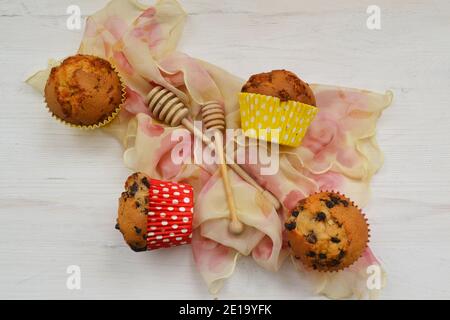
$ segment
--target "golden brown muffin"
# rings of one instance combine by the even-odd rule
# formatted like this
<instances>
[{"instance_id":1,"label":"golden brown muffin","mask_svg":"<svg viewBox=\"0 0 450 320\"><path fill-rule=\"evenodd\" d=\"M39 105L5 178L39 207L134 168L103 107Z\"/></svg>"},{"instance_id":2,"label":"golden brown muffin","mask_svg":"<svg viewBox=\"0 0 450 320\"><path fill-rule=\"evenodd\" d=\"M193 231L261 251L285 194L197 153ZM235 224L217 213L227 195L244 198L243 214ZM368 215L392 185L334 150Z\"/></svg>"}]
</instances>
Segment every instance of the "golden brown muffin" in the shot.
<instances>
[{"instance_id":1,"label":"golden brown muffin","mask_svg":"<svg viewBox=\"0 0 450 320\"><path fill-rule=\"evenodd\" d=\"M64 60L60 66L52 68L51 72L46 84L45 91L45 97L49 110L58 118L73 125L86 126L100 124L114 114L122 102L122 85L119 76L108 61L94 56L84 55L75 55Z\"/></svg>"},{"instance_id":2,"label":"golden brown muffin","mask_svg":"<svg viewBox=\"0 0 450 320\"><path fill-rule=\"evenodd\" d=\"M262 73L251 76L247 83L243 86L242 91L243 92L259 94L277 97L282 101L290 101L288 100L298 101L309 105L316 106L316 102L314 94L308 84L304 82L293 73L285 70L274 70L267 73Z\"/></svg>"},{"instance_id":3,"label":"golden brown muffin","mask_svg":"<svg viewBox=\"0 0 450 320\"><path fill-rule=\"evenodd\" d=\"M121 197L119 199L119 205L117 222L116 227L123 235L126 242L133 250L138 252L147 250L147 228L148 198L149 192L148 190L150 186L149 181L149 177L142 173L135 173L126 180L125 187L126 191L122 193Z\"/></svg>"},{"instance_id":4,"label":"golden brown muffin","mask_svg":"<svg viewBox=\"0 0 450 320\"><path fill-rule=\"evenodd\" d=\"M349 266L359 259L366 247L369 240L369 229L365 217L353 202L339 193L327 192L320 192L300 201L291 212L285 224L287 230L289 245L296 259L300 259L306 267L321 271L335 271L343 269Z\"/></svg>"}]
</instances>

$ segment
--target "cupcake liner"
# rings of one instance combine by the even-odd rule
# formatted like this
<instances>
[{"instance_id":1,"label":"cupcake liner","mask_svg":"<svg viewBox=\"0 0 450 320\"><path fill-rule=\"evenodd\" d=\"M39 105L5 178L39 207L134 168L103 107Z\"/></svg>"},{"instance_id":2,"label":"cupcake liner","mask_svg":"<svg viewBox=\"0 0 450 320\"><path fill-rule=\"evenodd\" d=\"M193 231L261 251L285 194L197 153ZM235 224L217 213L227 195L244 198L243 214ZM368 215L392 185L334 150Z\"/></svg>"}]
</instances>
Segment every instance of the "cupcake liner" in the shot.
<instances>
[{"instance_id":1,"label":"cupcake liner","mask_svg":"<svg viewBox=\"0 0 450 320\"><path fill-rule=\"evenodd\" d=\"M96 124L86 125L77 125L66 121L60 118L53 113L48 106L47 101L46 103L47 112L48 111L52 118L56 120L62 124L68 126L72 128L76 128L86 130L94 130L105 126L111 122L117 116L125 102L126 98L126 87L123 78L118 70L116 66L110 63L112 68L116 73L119 77L122 89L122 101L118 106L108 117L108 118Z\"/></svg>"},{"instance_id":2,"label":"cupcake liner","mask_svg":"<svg viewBox=\"0 0 450 320\"><path fill-rule=\"evenodd\" d=\"M368 220L366 216L355 202L353 201L344 194L337 191L331 190L321 190L319 191L314 193L309 196L325 192L328 193L335 193L344 197L349 203L351 205L358 209L358 210L363 217L367 225L368 231L368 237L365 246L360 255L360 256L347 266L332 270L322 270L318 269L316 270L311 267L307 265L302 263L302 264L306 270L322 273L332 273L341 271L346 269L350 267L356 263L360 259L367 248L370 241L370 226L368 222ZM294 259L299 259L293 256L295 255L292 255L293 260Z\"/></svg>"},{"instance_id":3,"label":"cupcake liner","mask_svg":"<svg viewBox=\"0 0 450 320\"><path fill-rule=\"evenodd\" d=\"M147 219L147 250L153 250L177 246L191 243L192 235L192 225L194 202L193 188L189 185L150 179L149 200Z\"/></svg>"},{"instance_id":4,"label":"cupcake liner","mask_svg":"<svg viewBox=\"0 0 450 320\"><path fill-rule=\"evenodd\" d=\"M240 93L239 97L241 120L241 125L245 135L249 137L268 141L294 147L298 147L301 143L306 133L309 126L314 119L318 111L316 107L292 100L285 102L276 97L251 93Z\"/></svg>"}]
</instances>

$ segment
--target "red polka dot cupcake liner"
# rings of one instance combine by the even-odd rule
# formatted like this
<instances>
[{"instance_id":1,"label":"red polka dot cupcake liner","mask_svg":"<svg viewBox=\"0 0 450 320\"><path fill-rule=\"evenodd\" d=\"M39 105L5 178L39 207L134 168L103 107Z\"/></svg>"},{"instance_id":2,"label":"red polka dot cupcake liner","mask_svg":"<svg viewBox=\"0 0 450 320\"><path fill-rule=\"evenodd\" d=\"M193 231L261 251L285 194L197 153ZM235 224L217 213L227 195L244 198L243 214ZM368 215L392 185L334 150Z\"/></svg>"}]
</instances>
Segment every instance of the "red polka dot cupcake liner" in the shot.
<instances>
[{"instance_id":1,"label":"red polka dot cupcake liner","mask_svg":"<svg viewBox=\"0 0 450 320\"><path fill-rule=\"evenodd\" d=\"M153 250L183 245L191 243L192 235L192 225L194 202L194 195L192 185L150 179L149 202L147 218L147 250Z\"/></svg>"}]
</instances>

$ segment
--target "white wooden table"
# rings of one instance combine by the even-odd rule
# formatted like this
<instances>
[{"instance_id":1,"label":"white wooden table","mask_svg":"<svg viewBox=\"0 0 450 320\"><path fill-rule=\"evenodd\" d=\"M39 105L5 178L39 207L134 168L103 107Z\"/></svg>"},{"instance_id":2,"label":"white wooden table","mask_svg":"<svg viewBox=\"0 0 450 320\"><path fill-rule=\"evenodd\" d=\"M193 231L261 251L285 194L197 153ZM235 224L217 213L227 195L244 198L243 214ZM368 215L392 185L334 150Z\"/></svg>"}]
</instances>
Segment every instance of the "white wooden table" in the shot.
<instances>
[{"instance_id":1,"label":"white wooden table","mask_svg":"<svg viewBox=\"0 0 450 320\"><path fill-rule=\"evenodd\" d=\"M290 69L309 81L382 91L392 89L395 95L394 104L383 114L378 127L378 140L385 154L385 165L373 181L373 198L366 209L372 226L372 248L382 258L388 273L388 285L381 298L450 298L450 108L449 99L450 79L450 2L443 0L310 1L276 0L230 1L186 0L181 3L190 15L179 50L216 64L244 78L251 74L276 68ZM48 58L62 58L75 52L83 32L66 29L66 8L72 4L79 5L84 16L102 8L107 0L0 0L0 298L206 298L211 298L193 263L189 247L137 255L127 248L114 227L118 195L129 172L122 163L122 150L116 141L100 132L86 133L66 128L48 117L41 97L22 82L28 75L45 66ZM277 275L264 271L249 259L241 259L237 270L217 297L222 298L266 298L270 299L315 298L288 262ZM381 8L381 30L370 30L366 27L367 7L373 3ZM66 269L70 264L81 267L81 290L68 290Z\"/></svg>"}]
</instances>

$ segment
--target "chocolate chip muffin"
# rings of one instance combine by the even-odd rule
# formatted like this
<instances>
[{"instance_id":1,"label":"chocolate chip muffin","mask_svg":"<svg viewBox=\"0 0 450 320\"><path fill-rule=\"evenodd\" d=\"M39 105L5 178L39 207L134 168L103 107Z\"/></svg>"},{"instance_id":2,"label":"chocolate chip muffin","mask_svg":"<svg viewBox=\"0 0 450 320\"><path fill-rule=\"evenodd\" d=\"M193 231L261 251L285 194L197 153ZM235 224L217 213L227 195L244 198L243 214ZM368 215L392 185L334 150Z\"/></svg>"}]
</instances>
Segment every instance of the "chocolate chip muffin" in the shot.
<instances>
[{"instance_id":1,"label":"chocolate chip muffin","mask_svg":"<svg viewBox=\"0 0 450 320\"><path fill-rule=\"evenodd\" d=\"M126 180L125 186L125 190L119 199L119 205L117 222L116 227L122 234L127 244L136 252L147 250L147 224L148 202L148 197L150 185L148 176L142 173L135 173Z\"/></svg>"},{"instance_id":2,"label":"chocolate chip muffin","mask_svg":"<svg viewBox=\"0 0 450 320\"><path fill-rule=\"evenodd\" d=\"M194 190L190 184L152 179L144 173L138 172L131 175L125 183L125 190L119 199L118 217L116 227L122 234L127 244L135 251L148 251L190 244L192 238L194 203Z\"/></svg>"},{"instance_id":3,"label":"chocolate chip muffin","mask_svg":"<svg viewBox=\"0 0 450 320\"><path fill-rule=\"evenodd\" d=\"M287 101L291 100L301 102L312 106L316 106L316 100L313 92L307 83L303 81L290 71L282 70L274 70L267 73L262 73L251 76L249 80L245 84L242 89L242 92L253 93L277 97L282 101Z\"/></svg>"},{"instance_id":4,"label":"chocolate chip muffin","mask_svg":"<svg viewBox=\"0 0 450 320\"><path fill-rule=\"evenodd\" d=\"M108 61L94 56L86 55L75 55L64 60L60 66L52 68L51 72L46 84L45 91L45 98L48 108L54 116L66 123L77 126L100 126L106 124L117 112L123 101L123 87L119 76Z\"/></svg>"},{"instance_id":5,"label":"chocolate chip muffin","mask_svg":"<svg viewBox=\"0 0 450 320\"><path fill-rule=\"evenodd\" d=\"M337 271L346 268L358 260L367 246L369 239L369 228L365 217L354 203L343 195L332 192L320 192L300 201L290 213L285 225L288 235L288 243L295 258L300 259L305 266L319 271Z\"/></svg>"}]
</instances>

